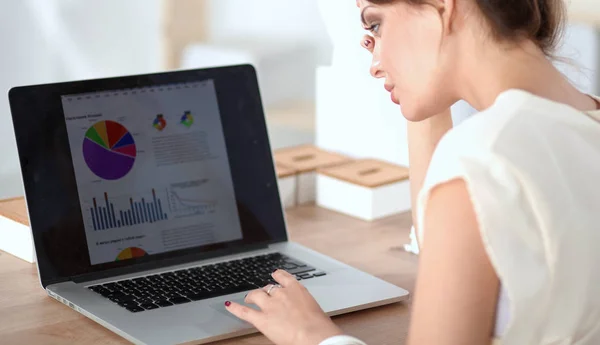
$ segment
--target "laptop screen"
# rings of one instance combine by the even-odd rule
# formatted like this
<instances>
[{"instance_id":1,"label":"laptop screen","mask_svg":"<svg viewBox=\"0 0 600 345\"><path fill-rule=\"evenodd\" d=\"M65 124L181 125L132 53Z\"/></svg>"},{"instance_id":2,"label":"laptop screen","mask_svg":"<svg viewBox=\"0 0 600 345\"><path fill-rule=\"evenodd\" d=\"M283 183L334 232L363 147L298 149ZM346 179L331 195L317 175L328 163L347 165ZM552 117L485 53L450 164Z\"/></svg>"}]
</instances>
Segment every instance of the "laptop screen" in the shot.
<instances>
[{"instance_id":1,"label":"laptop screen","mask_svg":"<svg viewBox=\"0 0 600 345\"><path fill-rule=\"evenodd\" d=\"M214 80L200 82L182 83L69 95L61 97L90 260L92 265L199 246L242 239L242 232L238 213L229 162L219 110Z\"/></svg>"},{"instance_id":2,"label":"laptop screen","mask_svg":"<svg viewBox=\"0 0 600 345\"><path fill-rule=\"evenodd\" d=\"M85 280L140 271L261 248L268 244L288 240L256 74L251 66L244 65L20 87L11 89L9 96L25 192L42 285L78 278Z\"/></svg>"}]
</instances>

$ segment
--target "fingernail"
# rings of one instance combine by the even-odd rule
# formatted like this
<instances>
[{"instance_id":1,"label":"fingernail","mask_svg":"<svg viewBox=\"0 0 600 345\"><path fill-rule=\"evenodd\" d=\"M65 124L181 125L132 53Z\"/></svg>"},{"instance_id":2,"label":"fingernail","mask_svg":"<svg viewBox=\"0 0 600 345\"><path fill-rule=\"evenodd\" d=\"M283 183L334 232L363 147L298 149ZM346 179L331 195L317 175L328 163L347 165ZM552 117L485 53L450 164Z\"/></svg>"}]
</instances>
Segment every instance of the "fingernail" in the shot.
<instances>
[{"instance_id":1,"label":"fingernail","mask_svg":"<svg viewBox=\"0 0 600 345\"><path fill-rule=\"evenodd\" d=\"M226 307L228 307L232 304L231 303L230 301L226 301L225 304Z\"/></svg>"},{"instance_id":2,"label":"fingernail","mask_svg":"<svg viewBox=\"0 0 600 345\"><path fill-rule=\"evenodd\" d=\"M279 270L280 269L276 269L271 273L273 274Z\"/></svg>"}]
</instances>

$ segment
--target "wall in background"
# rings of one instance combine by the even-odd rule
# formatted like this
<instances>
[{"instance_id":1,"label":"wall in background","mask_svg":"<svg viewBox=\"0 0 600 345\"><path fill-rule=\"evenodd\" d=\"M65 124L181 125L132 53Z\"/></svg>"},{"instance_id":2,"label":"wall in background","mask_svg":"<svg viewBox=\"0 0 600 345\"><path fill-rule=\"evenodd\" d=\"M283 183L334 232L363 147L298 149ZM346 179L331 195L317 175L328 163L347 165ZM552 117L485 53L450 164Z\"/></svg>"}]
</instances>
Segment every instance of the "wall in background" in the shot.
<instances>
[{"instance_id":1,"label":"wall in background","mask_svg":"<svg viewBox=\"0 0 600 345\"><path fill-rule=\"evenodd\" d=\"M183 57L183 68L190 68L220 65L221 60L227 63L253 63L257 67L264 104L267 108L297 103L315 103L315 71L318 65L330 65L332 45L319 12L319 0L208 0L208 33L206 42L200 42L186 51ZM358 18L355 25L359 25Z\"/></svg>"},{"instance_id":2,"label":"wall in background","mask_svg":"<svg viewBox=\"0 0 600 345\"><path fill-rule=\"evenodd\" d=\"M595 94L600 94L600 56L600 31L588 25L575 23L567 26L563 39L556 54L557 58L555 64L567 78L583 92Z\"/></svg>"},{"instance_id":3,"label":"wall in background","mask_svg":"<svg viewBox=\"0 0 600 345\"><path fill-rule=\"evenodd\" d=\"M209 31L211 41L238 39L249 39L253 41L258 41L262 44L277 44L282 41L309 44L317 49L318 64L328 64L331 54L331 44L319 12L318 2L323 0L224 0L208 0L210 12ZM359 25L357 16L357 25Z\"/></svg>"},{"instance_id":4,"label":"wall in background","mask_svg":"<svg viewBox=\"0 0 600 345\"><path fill-rule=\"evenodd\" d=\"M160 24L161 0L106 0L98 1L52 0L21 0L17 1L0 1L0 46L2 50L0 57L0 89L4 90L0 101L0 118L4 124L0 129L0 146L1 150L0 169L0 198L22 195L21 181L14 136L6 93L9 88L18 85L63 81L72 79L91 78L156 71L161 70L161 29Z\"/></svg>"}]
</instances>

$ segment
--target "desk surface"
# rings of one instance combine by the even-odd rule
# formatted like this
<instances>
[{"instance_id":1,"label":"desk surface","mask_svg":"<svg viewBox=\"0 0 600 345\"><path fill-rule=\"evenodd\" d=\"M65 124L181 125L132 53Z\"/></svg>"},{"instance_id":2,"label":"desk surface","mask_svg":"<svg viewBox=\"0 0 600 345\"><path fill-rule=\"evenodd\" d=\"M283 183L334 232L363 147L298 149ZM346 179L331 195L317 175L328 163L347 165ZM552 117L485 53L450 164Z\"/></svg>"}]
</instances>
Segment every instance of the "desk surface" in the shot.
<instances>
[{"instance_id":1,"label":"desk surface","mask_svg":"<svg viewBox=\"0 0 600 345\"><path fill-rule=\"evenodd\" d=\"M410 213L370 223L358 220L312 206L305 206L290 210L287 215L291 239L295 241L413 292L417 266L417 258L402 249L402 245L407 242L411 223ZM39 284L35 266L0 251L0 343L7 344L129 344L125 340L47 296ZM406 337L409 318L409 301L335 317L334 321L346 332L373 344L403 344ZM219 342L214 345L228 345L237 344L254 345L271 343L259 334Z\"/></svg>"}]
</instances>

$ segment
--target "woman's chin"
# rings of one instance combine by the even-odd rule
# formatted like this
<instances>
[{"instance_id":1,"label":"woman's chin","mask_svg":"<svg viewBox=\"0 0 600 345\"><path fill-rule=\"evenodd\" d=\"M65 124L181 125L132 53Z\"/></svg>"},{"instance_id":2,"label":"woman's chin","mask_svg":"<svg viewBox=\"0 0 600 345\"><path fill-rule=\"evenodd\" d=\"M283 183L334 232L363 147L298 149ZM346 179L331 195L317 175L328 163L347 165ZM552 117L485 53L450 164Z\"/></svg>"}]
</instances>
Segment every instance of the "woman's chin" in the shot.
<instances>
[{"instance_id":1,"label":"woman's chin","mask_svg":"<svg viewBox=\"0 0 600 345\"><path fill-rule=\"evenodd\" d=\"M418 118L418 114L413 107L409 106L412 104L408 103L400 104L398 103L400 107L400 110L404 118L409 121L419 121Z\"/></svg>"},{"instance_id":2,"label":"woman's chin","mask_svg":"<svg viewBox=\"0 0 600 345\"><path fill-rule=\"evenodd\" d=\"M418 108L412 107L411 108L410 103L404 103L400 105L400 108L401 112L405 119L411 122L419 122L431 117L431 116L426 113Z\"/></svg>"}]
</instances>

